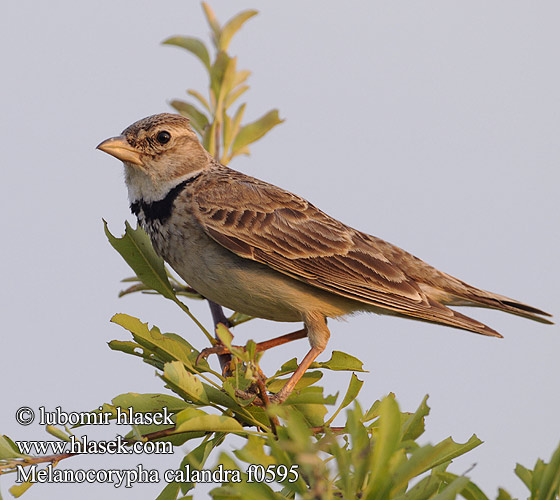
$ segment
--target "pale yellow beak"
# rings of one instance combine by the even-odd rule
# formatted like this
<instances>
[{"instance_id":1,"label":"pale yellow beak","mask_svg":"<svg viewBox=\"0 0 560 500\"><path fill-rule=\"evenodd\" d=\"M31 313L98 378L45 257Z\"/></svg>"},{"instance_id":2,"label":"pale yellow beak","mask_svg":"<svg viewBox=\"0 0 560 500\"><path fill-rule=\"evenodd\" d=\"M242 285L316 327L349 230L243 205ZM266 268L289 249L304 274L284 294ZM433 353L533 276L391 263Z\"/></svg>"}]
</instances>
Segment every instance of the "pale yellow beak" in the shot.
<instances>
[{"instance_id":1,"label":"pale yellow beak","mask_svg":"<svg viewBox=\"0 0 560 500\"><path fill-rule=\"evenodd\" d=\"M110 138L100 143L96 148L115 157L121 161L137 165L142 166L142 163L139 152L129 144L125 137L121 135L116 137Z\"/></svg>"}]
</instances>

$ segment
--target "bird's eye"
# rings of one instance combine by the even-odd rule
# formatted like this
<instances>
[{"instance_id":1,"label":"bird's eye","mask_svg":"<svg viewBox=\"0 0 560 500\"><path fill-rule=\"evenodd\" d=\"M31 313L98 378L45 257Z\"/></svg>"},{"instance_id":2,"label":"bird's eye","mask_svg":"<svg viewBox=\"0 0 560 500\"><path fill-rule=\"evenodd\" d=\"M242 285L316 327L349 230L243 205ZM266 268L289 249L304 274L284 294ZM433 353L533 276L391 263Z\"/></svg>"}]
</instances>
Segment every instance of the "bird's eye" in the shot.
<instances>
[{"instance_id":1,"label":"bird's eye","mask_svg":"<svg viewBox=\"0 0 560 500\"><path fill-rule=\"evenodd\" d=\"M170 133L166 131L162 131L158 133L156 137L157 141L161 144L165 144L169 142L171 138L171 137Z\"/></svg>"}]
</instances>

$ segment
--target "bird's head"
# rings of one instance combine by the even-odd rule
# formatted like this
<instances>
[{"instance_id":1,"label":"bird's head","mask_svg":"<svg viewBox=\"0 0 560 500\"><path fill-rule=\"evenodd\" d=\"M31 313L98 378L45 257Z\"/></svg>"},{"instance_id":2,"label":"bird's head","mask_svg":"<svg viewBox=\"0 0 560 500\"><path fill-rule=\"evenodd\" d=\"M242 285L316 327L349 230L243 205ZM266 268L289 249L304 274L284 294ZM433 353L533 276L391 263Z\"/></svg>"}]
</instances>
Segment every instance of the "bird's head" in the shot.
<instances>
[{"instance_id":1,"label":"bird's head","mask_svg":"<svg viewBox=\"0 0 560 500\"><path fill-rule=\"evenodd\" d=\"M107 139L99 144L96 148L121 160L125 167L125 178L131 201L142 199L146 201L153 201L161 198L180 181L205 169L209 165L210 155L205 150L190 126L188 118L175 114L164 113L151 116L135 122L123 131L121 135Z\"/></svg>"}]
</instances>

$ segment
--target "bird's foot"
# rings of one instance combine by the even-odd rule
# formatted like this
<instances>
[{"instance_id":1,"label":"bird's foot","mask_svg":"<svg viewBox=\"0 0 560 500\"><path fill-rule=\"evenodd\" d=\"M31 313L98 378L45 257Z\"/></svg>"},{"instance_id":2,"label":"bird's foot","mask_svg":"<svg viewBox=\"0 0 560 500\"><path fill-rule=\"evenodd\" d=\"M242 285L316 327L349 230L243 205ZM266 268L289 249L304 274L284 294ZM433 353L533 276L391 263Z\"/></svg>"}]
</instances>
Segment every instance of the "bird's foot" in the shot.
<instances>
[{"instance_id":1,"label":"bird's foot","mask_svg":"<svg viewBox=\"0 0 560 500\"><path fill-rule=\"evenodd\" d=\"M259 392L258 388L254 387L244 391L238 389L235 393L237 397L248 400L253 398L252 403L253 404L260 407L265 407L271 404L282 404L286 400L289 395L284 395L280 392L275 394L270 394L264 393L264 401L263 398L263 394Z\"/></svg>"},{"instance_id":2,"label":"bird's foot","mask_svg":"<svg viewBox=\"0 0 560 500\"><path fill-rule=\"evenodd\" d=\"M210 355L215 354L219 356L231 354L231 350L225 345L221 343L215 344L215 346L203 349L199 354L196 359L196 364L198 364L201 359L207 359ZM230 376L233 370L234 359L230 359L223 362L222 373L223 376ZM231 346L237 349L245 350L244 346Z\"/></svg>"},{"instance_id":3,"label":"bird's foot","mask_svg":"<svg viewBox=\"0 0 560 500\"><path fill-rule=\"evenodd\" d=\"M219 343L215 345L215 346L203 349L199 354L196 359L196 364L198 364L201 359L206 359L212 354L222 355L225 354L231 354L231 351L223 344Z\"/></svg>"}]
</instances>

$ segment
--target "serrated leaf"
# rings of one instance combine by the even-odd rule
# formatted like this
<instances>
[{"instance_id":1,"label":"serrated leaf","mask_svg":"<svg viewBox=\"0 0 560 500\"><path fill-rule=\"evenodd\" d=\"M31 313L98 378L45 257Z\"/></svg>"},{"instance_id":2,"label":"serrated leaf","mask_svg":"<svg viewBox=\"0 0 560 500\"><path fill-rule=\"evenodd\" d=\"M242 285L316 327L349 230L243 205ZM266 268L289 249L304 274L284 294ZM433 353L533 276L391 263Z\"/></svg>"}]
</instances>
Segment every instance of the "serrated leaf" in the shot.
<instances>
[{"instance_id":1,"label":"serrated leaf","mask_svg":"<svg viewBox=\"0 0 560 500\"><path fill-rule=\"evenodd\" d=\"M152 353L156 355L162 362L179 361L188 369L198 372L209 371L209 366L206 360L201 360L196 366L196 371L194 368L199 352L190 345L186 340L179 336L171 333L162 334L159 329L155 326L149 329L147 323L143 323L138 319L126 314L115 314L111 320L111 322L118 324L130 332L137 343L142 347L150 352L139 354L147 360L159 361L153 358ZM113 344L114 347L122 347L128 351L132 346L125 346Z\"/></svg>"},{"instance_id":2,"label":"serrated leaf","mask_svg":"<svg viewBox=\"0 0 560 500\"><path fill-rule=\"evenodd\" d=\"M337 410L333 414L326 423L328 426L332 423L341 410L347 407L351 402L355 400L363 385L363 381L359 380L355 374L353 373L346 393L341 404Z\"/></svg>"},{"instance_id":3,"label":"serrated leaf","mask_svg":"<svg viewBox=\"0 0 560 500\"><path fill-rule=\"evenodd\" d=\"M132 229L128 222L125 222L125 234L120 238L116 237L109 232L107 222L103 220L105 233L110 243L113 247L124 259L134 271L140 280L147 286L155 290L165 297L172 300L176 299L173 289L168 279L163 260L155 253L148 235L139 227Z\"/></svg>"},{"instance_id":4,"label":"serrated leaf","mask_svg":"<svg viewBox=\"0 0 560 500\"><path fill-rule=\"evenodd\" d=\"M200 135L203 135L205 130L209 125L209 120L207 116L193 105L189 103L182 101L178 100L174 100L169 104L174 108L182 115L190 119L191 124Z\"/></svg>"},{"instance_id":5,"label":"serrated leaf","mask_svg":"<svg viewBox=\"0 0 560 500\"><path fill-rule=\"evenodd\" d=\"M223 50L227 50L232 38L235 34L241 28L245 22L258 13L258 11L254 10L248 10L239 13L233 17L222 27L220 39L220 48Z\"/></svg>"},{"instance_id":6,"label":"serrated leaf","mask_svg":"<svg viewBox=\"0 0 560 500\"><path fill-rule=\"evenodd\" d=\"M442 441L434 446L435 454L434 460L426 466L425 472L426 471L439 465L452 460L464 454L483 443L474 433L466 443L457 443L450 437Z\"/></svg>"},{"instance_id":7,"label":"serrated leaf","mask_svg":"<svg viewBox=\"0 0 560 500\"><path fill-rule=\"evenodd\" d=\"M248 145L253 143L262 137L275 126L283 122L279 117L278 110L275 109L270 111L257 120L242 127L234 141L232 148L233 157L234 156L241 153L239 152Z\"/></svg>"},{"instance_id":8,"label":"serrated leaf","mask_svg":"<svg viewBox=\"0 0 560 500\"><path fill-rule=\"evenodd\" d=\"M314 368L325 368L336 371L348 371L367 372L363 368L363 363L357 358L346 353L338 351L333 351L331 357L327 362L315 363L311 366Z\"/></svg>"},{"instance_id":9,"label":"serrated leaf","mask_svg":"<svg viewBox=\"0 0 560 500\"><path fill-rule=\"evenodd\" d=\"M163 41L161 44L177 46L187 50L193 54L204 64L207 69L210 69L210 57L207 49L204 43L198 38L182 36L173 36Z\"/></svg>"},{"instance_id":10,"label":"serrated leaf","mask_svg":"<svg viewBox=\"0 0 560 500\"><path fill-rule=\"evenodd\" d=\"M430 410L427 404L428 395L426 395L415 413L409 416L404 422L402 432L403 435L402 440L416 440L424 431L424 419L429 414Z\"/></svg>"}]
</instances>

